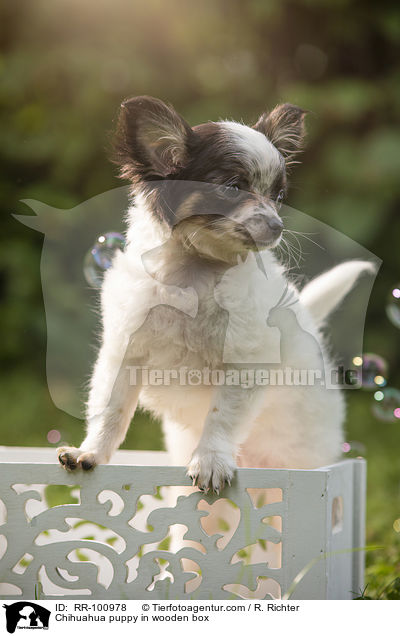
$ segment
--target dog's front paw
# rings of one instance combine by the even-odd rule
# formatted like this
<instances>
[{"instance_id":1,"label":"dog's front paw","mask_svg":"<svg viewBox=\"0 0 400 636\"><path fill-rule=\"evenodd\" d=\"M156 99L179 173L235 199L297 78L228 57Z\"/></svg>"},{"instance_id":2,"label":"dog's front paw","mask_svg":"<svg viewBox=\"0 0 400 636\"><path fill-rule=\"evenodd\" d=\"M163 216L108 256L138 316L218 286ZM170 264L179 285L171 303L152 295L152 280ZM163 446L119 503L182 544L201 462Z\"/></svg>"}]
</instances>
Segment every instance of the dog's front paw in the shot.
<instances>
[{"instance_id":1,"label":"dog's front paw","mask_svg":"<svg viewBox=\"0 0 400 636\"><path fill-rule=\"evenodd\" d=\"M83 451L80 449L73 447L62 447L57 449L57 453L59 462L66 470L71 471L80 468L87 471L95 467L97 463L96 456L94 452Z\"/></svg>"},{"instance_id":2,"label":"dog's front paw","mask_svg":"<svg viewBox=\"0 0 400 636\"><path fill-rule=\"evenodd\" d=\"M226 484L230 486L236 467L233 457L226 453L218 451L197 449L193 454L192 458L188 466L187 475L192 478L193 482L201 491L206 492L211 489L218 494L223 489Z\"/></svg>"}]
</instances>

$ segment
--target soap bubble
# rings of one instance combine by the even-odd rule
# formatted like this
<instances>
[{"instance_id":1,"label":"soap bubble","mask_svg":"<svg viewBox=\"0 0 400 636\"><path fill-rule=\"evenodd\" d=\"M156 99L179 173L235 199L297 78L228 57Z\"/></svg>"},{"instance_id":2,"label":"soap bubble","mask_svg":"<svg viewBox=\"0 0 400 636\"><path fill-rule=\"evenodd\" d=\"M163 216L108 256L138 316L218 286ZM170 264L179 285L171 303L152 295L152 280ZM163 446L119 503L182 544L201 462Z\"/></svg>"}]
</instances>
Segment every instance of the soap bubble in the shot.
<instances>
[{"instance_id":1,"label":"soap bubble","mask_svg":"<svg viewBox=\"0 0 400 636\"><path fill-rule=\"evenodd\" d=\"M57 443L59 442L61 438L61 434L60 431L53 429L54 430L50 430L47 434L47 439L49 443Z\"/></svg>"},{"instance_id":2,"label":"soap bubble","mask_svg":"<svg viewBox=\"0 0 400 636\"><path fill-rule=\"evenodd\" d=\"M124 236L116 232L108 232L98 237L93 247L87 253L85 257L83 269L86 280L92 287L97 288L101 286L105 270L110 268L113 259L118 249L123 252L126 242Z\"/></svg>"},{"instance_id":3,"label":"soap bubble","mask_svg":"<svg viewBox=\"0 0 400 636\"><path fill-rule=\"evenodd\" d=\"M368 353L361 356L357 356L353 358L353 363L357 368L359 376L359 383L363 389L370 390L378 389L380 387L384 387L387 383L388 364L385 359L378 355L372 353Z\"/></svg>"},{"instance_id":4,"label":"soap bubble","mask_svg":"<svg viewBox=\"0 0 400 636\"><path fill-rule=\"evenodd\" d=\"M349 440L351 441L346 441L342 443L342 452L345 454L349 454L349 456L360 456L360 454L365 454L366 448L363 443L356 440Z\"/></svg>"},{"instance_id":5,"label":"soap bubble","mask_svg":"<svg viewBox=\"0 0 400 636\"><path fill-rule=\"evenodd\" d=\"M400 390L392 387L388 387L381 390L379 390L374 393L374 402L372 408L373 414L379 419L383 421L400 421Z\"/></svg>"},{"instance_id":6,"label":"soap bubble","mask_svg":"<svg viewBox=\"0 0 400 636\"><path fill-rule=\"evenodd\" d=\"M393 287L390 293L386 307L386 312L387 316L392 324L398 328L400 328L400 283Z\"/></svg>"}]
</instances>

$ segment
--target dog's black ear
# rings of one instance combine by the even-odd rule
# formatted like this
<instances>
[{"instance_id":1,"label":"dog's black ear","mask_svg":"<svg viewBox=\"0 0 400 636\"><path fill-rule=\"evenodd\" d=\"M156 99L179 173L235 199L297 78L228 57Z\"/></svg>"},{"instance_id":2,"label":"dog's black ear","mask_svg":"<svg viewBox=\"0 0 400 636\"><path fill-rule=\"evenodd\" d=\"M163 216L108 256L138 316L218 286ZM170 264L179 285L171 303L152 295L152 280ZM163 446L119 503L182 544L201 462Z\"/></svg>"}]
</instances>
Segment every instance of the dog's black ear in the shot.
<instances>
[{"instance_id":1,"label":"dog's black ear","mask_svg":"<svg viewBox=\"0 0 400 636\"><path fill-rule=\"evenodd\" d=\"M158 99L146 96L130 98L122 103L117 128L115 144L114 161L121 166L121 176L137 181L138 179L164 177L175 172L185 164L191 141L194 136L194 132L181 116L170 106Z\"/></svg>"},{"instance_id":2,"label":"dog's black ear","mask_svg":"<svg viewBox=\"0 0 400 636\"><path fill-rule=\"evenodd\" d=\"M276 147L284 157L287 165L294 163L294 158L297 153L301 151L305 135L305 127L304 122L306 111L297 106L287 103L275 107L270 113L263 113L253 128L258 131L263 133Z\"/></svg>"}]
</instances>

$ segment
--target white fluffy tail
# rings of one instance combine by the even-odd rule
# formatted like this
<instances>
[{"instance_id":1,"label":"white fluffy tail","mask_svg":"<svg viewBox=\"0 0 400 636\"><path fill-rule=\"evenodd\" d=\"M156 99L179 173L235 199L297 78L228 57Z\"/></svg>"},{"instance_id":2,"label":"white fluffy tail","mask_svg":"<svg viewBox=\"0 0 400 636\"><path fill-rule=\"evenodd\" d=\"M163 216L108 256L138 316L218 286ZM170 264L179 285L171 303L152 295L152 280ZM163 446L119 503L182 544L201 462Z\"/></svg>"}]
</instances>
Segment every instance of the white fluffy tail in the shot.
<instances>
[{"instance_id":1,"label":"white fluffy tail","mask_svg":"<svg viewBox=\"0 0 400 636\"><path fill-rule=\"evenodd\" d=\"M355 260L345 262L335 267L314 279L309 282L303 289L300 294L300 300L302 304L306 306L315 320L320 324L324 322L331 312L337 308L352 288L361 274L365 273L376 274L376 267L372 262Z\"/></svg>"}]
</instances>

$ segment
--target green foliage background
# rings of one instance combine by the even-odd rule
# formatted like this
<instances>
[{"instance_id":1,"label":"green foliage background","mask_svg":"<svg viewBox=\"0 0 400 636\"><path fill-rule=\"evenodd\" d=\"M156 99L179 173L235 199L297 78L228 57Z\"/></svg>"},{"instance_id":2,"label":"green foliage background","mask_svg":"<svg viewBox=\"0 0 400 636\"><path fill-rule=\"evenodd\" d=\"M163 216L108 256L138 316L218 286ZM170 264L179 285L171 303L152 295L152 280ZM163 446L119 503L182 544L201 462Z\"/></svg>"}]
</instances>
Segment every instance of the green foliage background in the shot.
<instances>
[{"instance_id":1,"label":"green foliage background","mask_svg":"<svg viewBox=\"0 0 400 636\"><path fill-rule=\"evenodd\" d=\"M399 281L400 127L400 11L396 1L348 0L123 0L6 0L0 7L0 69L0 194L2 217L0 261L2 390L0 400L0 444L49 446L46 436L50 428L60 429L64 440L80 443L82 423L57 410L49 398L45 374L46 328L39 271L42 236L12 219L11 212L29 213L20 199L32 198L66 209L120 184L108 159L109 136L120 102L127 96L147 93L171 102L191 124L221 118L235 118L252 124L263 109L288 100L310 110L308 147L292 181L289 204L329 224L365 246L384 261L372 295L366 324L365 350L381 354L389 361L391 385L400 387L399 358L400 333L384 316L389 286ZM400 424L378 422L370 412L371 395L358 391L348 396L348 439L363 442L369 467L368 496L368 542L384 544L385 549L369 554L369 591L375 597L399 573L399 537L392 524L400 515ZM158 424L139 414L124 447L161 449L162 445Z\"/></svg>"}]
</instances>

